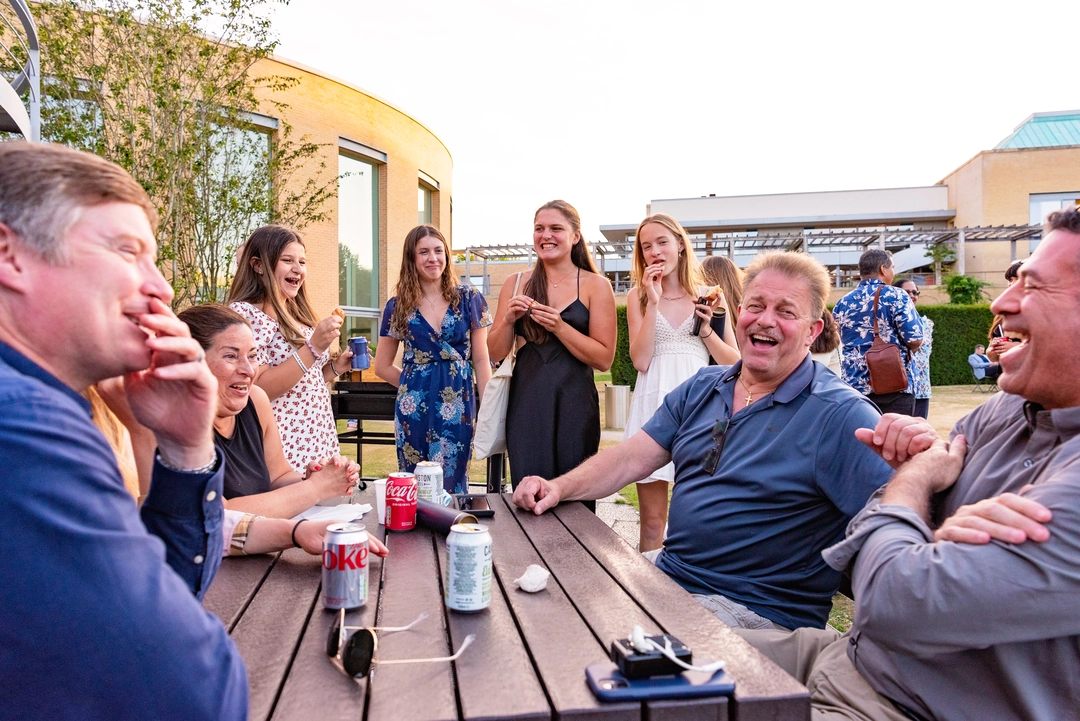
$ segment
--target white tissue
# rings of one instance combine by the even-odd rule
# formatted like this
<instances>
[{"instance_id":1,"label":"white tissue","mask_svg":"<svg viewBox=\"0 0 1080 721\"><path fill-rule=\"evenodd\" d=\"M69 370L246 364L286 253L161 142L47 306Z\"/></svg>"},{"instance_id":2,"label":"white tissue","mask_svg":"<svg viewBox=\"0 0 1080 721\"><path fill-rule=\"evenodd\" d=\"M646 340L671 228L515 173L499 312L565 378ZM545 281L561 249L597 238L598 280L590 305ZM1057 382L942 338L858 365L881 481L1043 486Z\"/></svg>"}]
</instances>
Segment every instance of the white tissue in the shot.
<instances>
[{"instance_id":1,"label":"white tissue","mask_svg":"<svg viewBox=\"0 0 1080 721\"><path fill-rule=\"evenodd\" d=\"M550 573L544 568L536 564L532 564L527 567L524 573L520 578L514 579L514 583L522 590L531 593L536 593L546 588L548 578L550 577Z\"/></svg>"}]
</instances>

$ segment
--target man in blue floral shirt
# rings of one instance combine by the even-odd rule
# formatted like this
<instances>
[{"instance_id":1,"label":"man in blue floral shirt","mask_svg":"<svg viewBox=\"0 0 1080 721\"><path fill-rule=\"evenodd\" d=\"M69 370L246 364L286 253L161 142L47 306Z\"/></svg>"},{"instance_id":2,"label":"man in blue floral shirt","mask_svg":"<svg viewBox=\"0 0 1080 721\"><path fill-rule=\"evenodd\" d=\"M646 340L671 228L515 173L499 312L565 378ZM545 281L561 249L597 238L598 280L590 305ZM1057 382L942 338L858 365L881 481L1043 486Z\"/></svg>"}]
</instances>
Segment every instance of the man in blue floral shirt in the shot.
<instances>
[{"instance_id":1,"label":"man in blue floral shirt","mask_svg":"<svg viewBox=\"0 0 1080 721\"><path fill-rule=\"evenodd\" d=\"M907 293L890 285L895 277L891 253L877 248L865 251L859 260L860 284L834 305L833 314L841 333L842 351L842 376L844 381L868 397L884 413L915 414L915 398L911 385L903 392L882 394L873 393L865 360L865 352L870 349L874 339L873 322L874 293L881 289L878 307L878 333L883 340L899 346L905 359L909 380L915 371L911 351L918 350L923 341L924 331L921 320Z\"/></svg>"}]
</instances>

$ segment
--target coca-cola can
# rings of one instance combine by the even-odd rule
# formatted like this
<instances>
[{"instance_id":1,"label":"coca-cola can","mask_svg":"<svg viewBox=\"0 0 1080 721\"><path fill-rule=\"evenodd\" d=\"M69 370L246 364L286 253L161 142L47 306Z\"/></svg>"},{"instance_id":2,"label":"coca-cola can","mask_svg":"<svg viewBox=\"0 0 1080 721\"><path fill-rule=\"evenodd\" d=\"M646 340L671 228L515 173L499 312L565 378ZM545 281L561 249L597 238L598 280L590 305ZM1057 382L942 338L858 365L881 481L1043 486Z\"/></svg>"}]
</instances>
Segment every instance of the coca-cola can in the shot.
<instances>
[{"instance_id":1,"label":"coca-cola can","mask_svg":"<svg viewBox=\"0 0 1080 721\"><path fill-rule=\"evenodd\" d=\"M413 473L405 472L398 472L389 474L386 486L385 513L385 526L388 530L397 531L409 531L415 529L418 491L417 481Z\"/></svg>"},{"instance_id":2,"label":"coca-cola can","mask_svg":"<svg viewBox=\"0 0 1080 721\"><path fill-rule=\"evenodd\" d=\"M323 544L322 565L322 600L325 607L331 609L354 609L366 604L368 593L368 569L369 537L364 527L353 523L339 523L328 526Z\"/></svg>"},{"instance_id":3,"label":"coca-cola can","mask_svg":"<svg viewBox=\"0 0 1080 721\"><path fill-rule=\"evenodd\" d=\"M490 606L492 595L492 538L486 527L478 524L466 523L452 526L446 542L447 555L445 564L444 593L446 606L451 610L468 613L478 612Z\"/></svg>"},{"instance_id":4,"label":"coca-cola can","mask_svg":"<svg viewBox=\"0 0 1080 721\"><path fill-rule=\"evenodd\" d=\"M417 464L414 472L418 487L418 498L434 503L441 503L443 487L443 469L439 463L431 461L422 461Z\"/></svg>"}]
</instances>

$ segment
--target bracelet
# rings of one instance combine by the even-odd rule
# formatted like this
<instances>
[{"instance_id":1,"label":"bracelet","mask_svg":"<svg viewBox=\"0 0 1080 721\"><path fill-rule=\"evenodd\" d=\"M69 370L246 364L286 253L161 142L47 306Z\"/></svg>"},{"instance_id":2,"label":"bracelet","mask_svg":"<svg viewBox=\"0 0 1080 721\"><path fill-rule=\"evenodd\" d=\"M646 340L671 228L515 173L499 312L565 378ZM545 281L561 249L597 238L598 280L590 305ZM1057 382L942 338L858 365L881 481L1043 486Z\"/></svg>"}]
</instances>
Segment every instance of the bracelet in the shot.
<instances>
[{"instance_id":1,"label":"bracelet","mask_svg":"<svg viewBox=\"0 0 1080 721\"><path fill-rule=\"evenodd\" d=\"M298 527L304 522L309 519L301 519L295 523L292 529L291 538L293 546L297 548L301 548L301 545L297 542L295 534Z\"/></svg>"},{"instance_id":2,"label":"bracelet","mask_svg":"<svg viewBox=\"0 0 1080 721\"><path fill-rule=\"evenodd\" d=\"M312 354L316 361L317 361L322 357L322 353L317 352L315 348L309 339L305 339L305 343L307 347Z\"/></svg>"},{"instance_id":3,"label":"bracelet","mask_svg":"<svg viewBox=\"0 0 1080 721\"><path fill-rule=\"evenodd\" d=\"M698 336L703 340L707 338L710 337L714 334L714 330L713 332L710 325L710 334L706 336Z\"/></svg>"},{"instance_id":4,"label":"bracelet","mask_svg":"<svg viewBox=\"0 0 1080 721\"><path fill-rule=\"evenodd\" d=\"M299 356L298 351L294 351L292 356L293 358L302 370L303 374L306 375L309 369L303 362Z\"/></svg>"},{"instance_id":5,"label":"bracelet","mask_svg":"<svg viewBox=\"0 0 1080 721\"><path fill-rule=\"evenodd\" d=\"M180 468L171 465L164 460L159 451L156 454L157 461L164 467L172 471L197 474L202 473L208 473L214 470L218 463L218 457L216 449L210 461L205 465L195 468L190 469Z\"/></svg>"}]
</instances>

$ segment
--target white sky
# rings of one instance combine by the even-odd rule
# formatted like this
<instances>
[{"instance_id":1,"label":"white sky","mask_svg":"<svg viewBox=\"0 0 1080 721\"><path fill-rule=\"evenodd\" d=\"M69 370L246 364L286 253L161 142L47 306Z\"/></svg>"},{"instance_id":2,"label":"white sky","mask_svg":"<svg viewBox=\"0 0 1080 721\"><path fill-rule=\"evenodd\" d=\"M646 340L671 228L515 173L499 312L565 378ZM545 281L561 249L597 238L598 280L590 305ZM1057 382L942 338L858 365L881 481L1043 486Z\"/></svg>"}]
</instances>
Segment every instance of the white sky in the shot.
<instances>
[{"instance_id":1,"label":"white sky","mask_svg":"<svg viewBox=\"0 0 1080 721\"><path fill-rule=\"evenodd\" d=\"M1080 108L1080 26L1075 2L872 2L771 2L596 0L456 0L295 0L274 14L280 55L343 78L383 98L419 120L443 140L453 155L454 246L531 242L532 212L548 199L565 198L581 211L586 240L599 238L599 225L638 223L651 199L922 185L932 185L981 150L992 148L1033 112Z\"/></svg>"}]
</instances>

